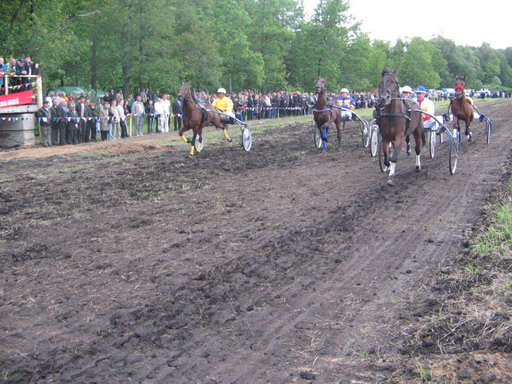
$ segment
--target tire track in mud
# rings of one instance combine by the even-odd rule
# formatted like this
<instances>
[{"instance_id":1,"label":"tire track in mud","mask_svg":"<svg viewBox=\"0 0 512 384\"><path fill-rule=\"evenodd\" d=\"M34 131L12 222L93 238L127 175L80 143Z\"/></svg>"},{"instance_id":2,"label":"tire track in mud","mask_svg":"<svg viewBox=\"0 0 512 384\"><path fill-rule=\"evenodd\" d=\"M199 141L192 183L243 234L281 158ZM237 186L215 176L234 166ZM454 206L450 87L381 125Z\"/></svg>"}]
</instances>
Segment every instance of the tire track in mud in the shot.
<instances>
[{"instance_id":1,"label":"tire track in mud","mask_svg":"<svg viewBox=\"0 0 512 384\"><path fill-rule=\"evenodd\" d=\"M451 252L456 250L464 229L478 212L478 199L495 179L493 172L509 151L510 133L504 129L504 118L495 120L495 137L502 140L487 147L477 140L459 162L459 174L449 177L445 151L438 152L435 161L424 161L424 170L418 174L411 170L415 161L401 157L395 189L388 188L376 162L356 144L348 143L342 153L318 153L308 149L302 155L290 156L279 151L284 139L265 142L253 163L243 165L222 146L211 147L199 161L192 159L192 168L200 181L208 178L208 172L217 172L215 180L206 183L213 196L205 197L201 188L178 195L171 190L162 196L189 197L192 204L199 202L199 219L178 211L179 203L174 201L163 211L158 203L144 202L124 210L122 206L105 209L104 213L115 213L111 218L84 217L71 221L78 234L86 233L86 224L103 228L149 213L148 222L122 233L106 234L114 253L107 257L119 274L135 270L139 273L113 301L104 299L95 324L96 334L83 322L73 325L67 320L60 346L34 355L41 361L35 375L52 365L47 377L67 382L108 379L121 383L126 377L145 382L172 380L179 382L293 382L301 370L316 370L324 382L339 382L339 378L365 376L365 364L358 365L357 352L373 355L396 353L397 316L422 296L420 286ZM310 141L310 133L297 132L291 135L283 129L275 132L275 137L286 136L288 150L300 152ZM80 344L65 343L81 330L89 337ZM176 219L184 234L164 229ZM208 208L220 195L225 205L217 209ZM105 249L98 255L89 255L91 264L98 263ZM124 261L121 253L128 251L139 256ZM115 286L103 285L103 294L112 293ZM141 284L140 292L128 290L134 284ZM206 162L215 163L206 169L201 168ZM262 188L268 181L272 179L271 188ZM83 252L94 248L85 243ZM252 196L256 201L246 201L245 196ZM71 277L79 274L70 267ZM300 217L301 209L309 214ZM452 195L461 196L460 203ZM154 274L159 267L163 274ZM95 279L90 272L85 277ZM151 243L146 238L151 233Z\"/></svg>"}]
</instances>

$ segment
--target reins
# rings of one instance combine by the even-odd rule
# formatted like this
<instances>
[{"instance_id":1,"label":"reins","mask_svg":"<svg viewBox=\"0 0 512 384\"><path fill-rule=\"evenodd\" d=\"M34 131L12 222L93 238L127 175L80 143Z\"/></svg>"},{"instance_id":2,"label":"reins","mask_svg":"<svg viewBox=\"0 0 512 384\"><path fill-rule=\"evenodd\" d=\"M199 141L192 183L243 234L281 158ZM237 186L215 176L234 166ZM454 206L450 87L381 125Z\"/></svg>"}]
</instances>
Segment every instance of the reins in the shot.
<instances>
[{"instance_id":1,"label":"reins","mask_svg":"<svg viewBox=\"0 0 512 384\"><path fill-rule=\"evenodd\" d=\"M410 121L411 121L411 117L409 115L402 113L393 113L387 112L389 113L383 113L384 109L385 109L391 106L391 104L389 104L382 107L383 108L378 108L380 117L402 117ZM406 104L406 99L405 99L401 97L394 97L390 99L393 100L401 100L403 105L404 104L407 108L409 113L412 109Z\"/></svg>"}]
</instances>

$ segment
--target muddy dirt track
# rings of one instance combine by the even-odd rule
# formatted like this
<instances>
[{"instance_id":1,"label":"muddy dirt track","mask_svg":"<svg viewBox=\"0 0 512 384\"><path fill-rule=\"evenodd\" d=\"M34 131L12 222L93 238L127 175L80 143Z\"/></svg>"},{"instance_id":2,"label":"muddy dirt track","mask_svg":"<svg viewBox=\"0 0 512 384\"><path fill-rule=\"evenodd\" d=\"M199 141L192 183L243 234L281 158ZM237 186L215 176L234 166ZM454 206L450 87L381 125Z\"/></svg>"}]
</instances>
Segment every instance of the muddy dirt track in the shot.
<instances>
[{"instance_id":1,"label":"muddy dirt track","mask_svg":"<svg viewBox=\"0 0 512 384\"><path fill-rule=\"evenodd\" d=\"M200 155L190 158L184 146L131 154L64 155L32 159L0 160L1 353L0 364L1 381L13 383L287 383L312 381L322 383L413 383L419 379L411 356L402 347L405 339L401 329L413 319L430 294L432 279L452 256L456 255L482 208L482 201L497 183L510 154L512 112L509 100L486 103L485 113L493 118L494 130L491 145L485 144L484 125L476 122L474 143L464 141L458 171L453 177L449 175L445 144L438 147L435 160L423 155L423 170L414 172L414 157L400 154L395 187L388 187L377 163L362 146L355 128L345 131L343 152L315 150L309 125L294 125L254 134L253 149L248 154L235 144L208 144Z\"/></svg>"}]
</instances>

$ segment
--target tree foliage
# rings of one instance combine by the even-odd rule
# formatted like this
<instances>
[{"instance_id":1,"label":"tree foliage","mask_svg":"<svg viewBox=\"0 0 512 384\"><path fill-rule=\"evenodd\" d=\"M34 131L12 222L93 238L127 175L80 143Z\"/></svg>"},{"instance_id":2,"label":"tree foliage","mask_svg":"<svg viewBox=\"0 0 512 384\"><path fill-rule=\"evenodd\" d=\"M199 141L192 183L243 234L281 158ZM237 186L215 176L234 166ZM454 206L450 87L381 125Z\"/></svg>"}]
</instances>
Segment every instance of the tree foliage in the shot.
<instances>
[{"instance_id":1,"label":"tree foliage","mask_svg":"<svg viewBox=\"0 0 512 384\"><path fill-rule=\"evenodd\" d=\"M467 76L466 86L470 88L491 87L512 88L512 47L504 50L494 49L487 43L479 47L460 46L442 36L426 41L416 36L408 41L398 40L394 43L374 40L359 30L359 24L351 15L348 0L321 0L310 19L305 18L302 0L134 0L3 0L3 16L0 20L0 54L7 60L28 54L40 64L45 86L49 89L62 85L79 85L98 89L122 88L127 93L138 87L148 87L154 90L175 92L182 81L191 81L197 89L214 90L221 86L235 91L252 88L267 90L285 89L311 91L318 75L328 77L330 91L346 87L352 90L374 89L378 85L383 67L398 69L400 83L414 86L423 85L429 88L453 86L455 75Z\"/></svg>"}]
</instances>

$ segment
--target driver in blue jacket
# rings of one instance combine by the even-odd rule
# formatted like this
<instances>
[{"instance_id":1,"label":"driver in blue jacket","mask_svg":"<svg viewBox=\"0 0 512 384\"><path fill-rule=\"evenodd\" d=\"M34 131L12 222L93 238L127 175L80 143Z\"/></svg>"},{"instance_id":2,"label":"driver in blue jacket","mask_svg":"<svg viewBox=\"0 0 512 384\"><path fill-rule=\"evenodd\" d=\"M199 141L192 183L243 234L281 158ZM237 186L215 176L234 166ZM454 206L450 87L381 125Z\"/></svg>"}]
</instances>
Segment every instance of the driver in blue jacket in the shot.
<instances>
[{"instance_id":1,"label":"driver in blue jacket","mask_svg":"<svg viewBox=\"0 0 512 384\"><path fill-rule=\"evenodd\" d=\"M349 95L349 91L347 88L343 88L340 92L340 96L336 100L337 104L342 108L342 115L344 120L349 120L353 118L354 117L351 111L355 110L356 104L356 103L354 99L350 96Z\"/></svg>"}]
</instances>

